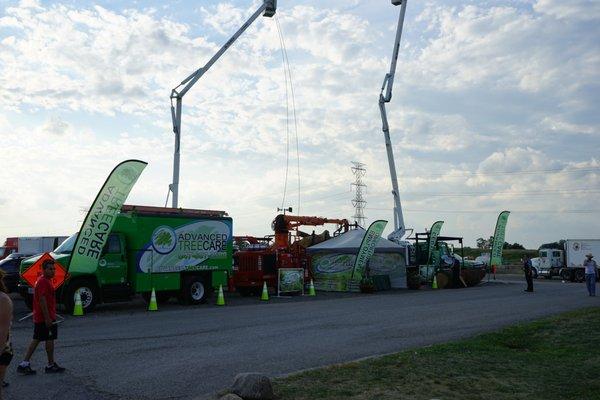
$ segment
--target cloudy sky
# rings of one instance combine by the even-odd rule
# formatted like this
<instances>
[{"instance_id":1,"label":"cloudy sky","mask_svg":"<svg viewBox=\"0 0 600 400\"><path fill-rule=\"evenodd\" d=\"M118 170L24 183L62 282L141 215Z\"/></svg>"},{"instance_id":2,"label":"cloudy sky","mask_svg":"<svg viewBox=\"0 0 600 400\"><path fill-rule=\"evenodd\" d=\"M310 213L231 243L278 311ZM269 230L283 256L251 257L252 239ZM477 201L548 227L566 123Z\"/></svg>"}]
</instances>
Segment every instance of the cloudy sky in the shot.
<instances>
[{"instance_id":1,"label":"cloudy sky","mask_svg":"<svg viewBox=\"0 0 600 400\"><path fill-rule=\"evenodd\" d=\"M406 225L422 231L437 219L445 220L444 234L464 236L468 244L491 235L498 212L511 209L506 241L523 243L530 247L563 238L600 238L600 2L591 0L409 1L393 97L388 110ZM120 161L135 157L149 163L127 203L164 206L172 176L173 143L168 94L182 79L204 64L259 5L258 0L200 1L0 1L0 238L22 235L67 234L76 231L107 174ZM286 82L276 20L260 17L184 98L180 196L180 207L226 210L233 217L235 234L268 234L278 206L291 206L300 214L337 218L353 216L351 160L366 163L366 223L379 219L393 220L391 186L377 102L381 83L389 65L399 9L386 0L279 0L277 16L285 39L295 97L297 141L290 87L286 103Z\"/></svg>"}]
</instances>

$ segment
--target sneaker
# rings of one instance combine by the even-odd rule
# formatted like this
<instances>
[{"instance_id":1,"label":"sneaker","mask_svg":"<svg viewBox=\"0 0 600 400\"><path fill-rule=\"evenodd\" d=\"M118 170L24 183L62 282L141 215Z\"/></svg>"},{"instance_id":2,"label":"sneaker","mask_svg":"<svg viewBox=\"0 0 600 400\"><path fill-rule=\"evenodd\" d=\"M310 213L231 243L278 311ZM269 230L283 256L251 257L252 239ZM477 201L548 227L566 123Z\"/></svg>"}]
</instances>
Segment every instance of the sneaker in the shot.
<instances>
[{"instance_id":1,"label":"sneaker","mask_svg":"<svg viewBox=\"0 0 600 400\"><path fill-rule=\"evenodd\" d=\"M17 372L22 375L32 375L36 374L36 371L32 369L30 365L25 366L19 365L17 368Z\"/></svg>"},{"instance_id":2,"label":"sneaker","mask_svg":"<svg viewBox=\"0 0 600 400\"><path fill-rule=\"evenodd\" d=\"M65 368L61 367L60 367L56 362L49 366L46 366L45 369L45 373L61 373L65 371Z\"/></svg>"}]
</instances>

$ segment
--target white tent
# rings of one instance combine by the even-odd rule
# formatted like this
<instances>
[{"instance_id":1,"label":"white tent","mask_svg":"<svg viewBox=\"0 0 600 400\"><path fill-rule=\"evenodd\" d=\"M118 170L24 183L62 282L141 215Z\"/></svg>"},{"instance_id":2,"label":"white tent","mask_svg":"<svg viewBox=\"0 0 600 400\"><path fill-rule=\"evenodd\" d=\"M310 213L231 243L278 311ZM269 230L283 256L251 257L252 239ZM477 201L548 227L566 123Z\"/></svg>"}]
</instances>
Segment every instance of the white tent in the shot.
<instances>
[{"instance_id":1,"label":"white tent","mask_svg":"<svg viewBox=\"0 0 600 400\"><path fill-rule=\"evenodd\" d=\"M351 280L356 256L366 231L362 229L355 229L306 249L312 257L311 267L316 287L322 290L343 291L351 290ZM406 288L406 267L405 258L406 248L383 238L380 238L376 246L374 254L369 263L370 275L388 275L392 288ZM354 271L353 281L360 280L364 271Z\"/></svg>"}]
</instances>

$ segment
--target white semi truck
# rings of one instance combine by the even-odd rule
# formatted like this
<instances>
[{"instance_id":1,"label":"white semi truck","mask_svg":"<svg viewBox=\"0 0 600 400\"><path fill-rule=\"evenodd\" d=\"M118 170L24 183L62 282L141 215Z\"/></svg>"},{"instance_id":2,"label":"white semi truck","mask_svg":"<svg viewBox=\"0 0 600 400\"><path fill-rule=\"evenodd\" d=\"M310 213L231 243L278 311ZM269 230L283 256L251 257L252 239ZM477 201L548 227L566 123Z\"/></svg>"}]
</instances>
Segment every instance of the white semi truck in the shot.
<instances>
[{"instance_id":1,"label":"white semi truck","mask_svg":"<svg viewBox=\"0 0 600 400\"><path fill-rule=\"evenodd\" d=\"M538 276L542 276L549 279L555 276L559 276L564 280L583 282L585 279L585 272L583 264L587 254L592 253L596 259L600 259L600 239L567 239L564 245L564 249L539 249L539 265L537 269Z\"/></svg>"}]
</instances>

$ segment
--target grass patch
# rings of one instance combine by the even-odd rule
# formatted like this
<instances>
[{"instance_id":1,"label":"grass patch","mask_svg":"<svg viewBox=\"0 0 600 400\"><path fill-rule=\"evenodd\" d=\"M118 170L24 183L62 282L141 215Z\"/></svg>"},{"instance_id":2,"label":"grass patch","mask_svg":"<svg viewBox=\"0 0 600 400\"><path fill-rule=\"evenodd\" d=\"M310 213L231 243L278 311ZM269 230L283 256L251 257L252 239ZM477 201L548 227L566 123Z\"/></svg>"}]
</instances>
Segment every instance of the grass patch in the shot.
<instances>
[{"instance_id":1,"label":"grass patch","mask_svg":"<svg viewBox=\"0 0 600 400\"><path fill-rule=\"evenodd\" d=\"M522 399L565 400L600 399L600 308L590 308L532 322L509 327L494 333L484 334L470 339L406 351L388 356L314 370L275 380L274 384L275 392L280 400L347 399L357 400L384 399L470 399L485 400Z\"/></svg>"}]
</instances>

